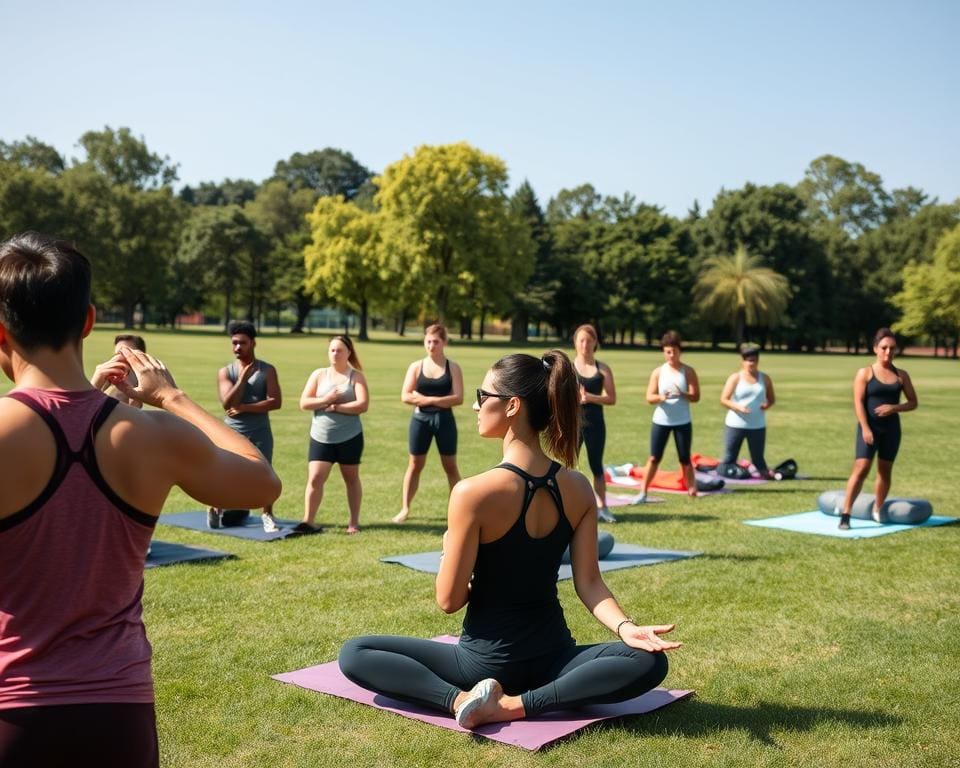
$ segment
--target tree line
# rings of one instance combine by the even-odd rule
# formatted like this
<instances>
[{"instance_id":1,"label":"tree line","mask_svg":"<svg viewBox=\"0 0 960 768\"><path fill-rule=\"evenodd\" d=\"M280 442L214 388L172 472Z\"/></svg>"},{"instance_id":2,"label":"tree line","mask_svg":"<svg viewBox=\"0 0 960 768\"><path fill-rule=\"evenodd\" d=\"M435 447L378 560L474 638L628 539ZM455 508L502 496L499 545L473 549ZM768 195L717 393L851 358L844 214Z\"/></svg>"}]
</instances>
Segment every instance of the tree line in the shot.
<instances>
[{"instance_id":1,"label":"tree line","mask_svg":"<svg viewBox=\"0 0 960 768\"><path fill-rule=\"evenodd\" d=\"M79 137L80 157L68 159L35 137L0 143L0 236L33 228L74 240L95 262L95 301L131 326L136 320L171 325L183 314L197 311L224 320L290 317L292 331L301 332L312 307L335 306L359 315L361 339L374 317L402 333L409 320L441 319L469 336L478 318L481 336L487 318L508 319L514 342L544 330L565 338L580 322L594 322L607 342L652 344L667 327L715 343L748 340L798 351L839 346L858 351L882 324L957 353L960 314L960 201L942 204L915 187L887 190L880 176L860 164L827 154L812 161L799 184L755 185L719 192L706 212L695 202L683 218L630 195L604 196L589 183L559 192L543 206L526 180L510 192L506 163L465 143L420 147L376 174L345 151L334 148L298 153L276 163L272 177L260 182L236 178L176 188L178 165L154 152L128 128L105 128Z\"/></svg>"}]
</instances>

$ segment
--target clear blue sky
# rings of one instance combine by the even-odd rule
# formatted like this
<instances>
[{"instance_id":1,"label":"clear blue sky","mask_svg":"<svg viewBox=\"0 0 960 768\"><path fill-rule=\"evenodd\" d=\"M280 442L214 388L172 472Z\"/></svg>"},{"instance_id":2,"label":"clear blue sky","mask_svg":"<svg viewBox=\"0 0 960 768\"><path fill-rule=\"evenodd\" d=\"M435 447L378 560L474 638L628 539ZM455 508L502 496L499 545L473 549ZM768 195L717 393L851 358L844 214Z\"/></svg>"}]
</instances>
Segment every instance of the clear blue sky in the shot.
<instances>
[{"instance_id":1,"label":"clear blue sky","mask_svg":"<svg viewBox=\"0 0 960 768\"><path fill-rule=\"evenodd\" d=\"M824 153L837 154L881 174L888 189L914 184L946 202L960 197L960 3L953 0L874 1L604 2L285 2L170 0L156 3L1 0L3 73L0 77L0 138L8 141L33 135L72 157L78 137L88 129L128 126L154 150L180 164L181 183L238 178L265 179L279 158L328 146L345 149L376 172L421 144L465 140L506 160L514 185L528 177L543 204L560 189L590 181L602 194L631 194L681 216L696 197L706 209L721 188L798 181L811 160Z\"/></svg>"}]
</instances>

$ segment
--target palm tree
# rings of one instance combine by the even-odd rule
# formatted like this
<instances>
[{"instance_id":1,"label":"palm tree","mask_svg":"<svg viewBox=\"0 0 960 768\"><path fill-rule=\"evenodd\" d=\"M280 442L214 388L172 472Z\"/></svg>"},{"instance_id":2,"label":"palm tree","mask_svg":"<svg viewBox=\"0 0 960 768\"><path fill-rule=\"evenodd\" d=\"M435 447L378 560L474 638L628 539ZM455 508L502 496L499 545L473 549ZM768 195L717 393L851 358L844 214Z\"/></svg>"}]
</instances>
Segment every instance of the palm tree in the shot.
<instances>
[{"instance_id":1,"label":"palm tree","mask_svg":"<svg viewBox=\"0 0 960 768\"><path fill-rule=\"evenodd\" d=\"M733 327L735 340L739 346L744 340L745 327L774 327L783 320L791 292L788 280L782 275L763 265L760 257L747 254L745 246L739 245L734 256L715 256L707 259L695 285L694 296L704 317L718 325L729 325Z\"/></svg>"}]
</instances>

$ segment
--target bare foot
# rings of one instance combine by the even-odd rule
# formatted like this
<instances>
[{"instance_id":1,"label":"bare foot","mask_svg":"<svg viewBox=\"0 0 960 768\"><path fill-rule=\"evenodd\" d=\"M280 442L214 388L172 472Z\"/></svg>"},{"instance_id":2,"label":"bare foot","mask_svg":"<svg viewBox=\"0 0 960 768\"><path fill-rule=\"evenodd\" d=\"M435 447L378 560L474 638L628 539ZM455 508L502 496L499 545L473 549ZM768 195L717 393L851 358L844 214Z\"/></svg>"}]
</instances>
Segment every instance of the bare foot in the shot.
<instances>
[{"instance_id":1,"label":"bare foot","mask_svg":"<svg viewBox=\"0 0 960 768\"><path fill-rule=\"evenodd\" d=\"M409 515L409 512L405 510L401 510L397 515L392 518L392 522L395 524L400 524L405 523Z\"/></svg>"}]
</instances>

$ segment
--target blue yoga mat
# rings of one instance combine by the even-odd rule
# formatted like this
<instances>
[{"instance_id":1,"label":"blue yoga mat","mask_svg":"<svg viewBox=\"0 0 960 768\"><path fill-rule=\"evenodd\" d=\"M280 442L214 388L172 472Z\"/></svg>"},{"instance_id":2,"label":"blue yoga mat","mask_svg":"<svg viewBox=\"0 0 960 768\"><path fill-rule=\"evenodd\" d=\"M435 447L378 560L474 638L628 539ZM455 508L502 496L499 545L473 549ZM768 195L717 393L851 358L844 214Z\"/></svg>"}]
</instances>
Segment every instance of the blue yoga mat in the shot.
<instances>
[{"instance_id":1,"label":"blue yoga mat","mask_svg":"<svg viewBox=\"0 0 960 768\"><path fill-rule=\"evenodd\" d=\"M848 539L871 538L900 532L917 528L944 525L956 522L958 518L941 516L932 516L921 524L880 524L871 520L851 519L851 530L842 530L838 528L839 518L826 515L818 510L814 511L756 520L745 520L745 524L754 526L773 528L796 532L823 535Z\"/></svg>"},{"instance_id":2,"label":"blue yoga mat","mask_svg":"<svg viewBox=\"0 0 960 768\"><path fill-rule=\"evenodd\" d=\"M232 557L230 553L175 543L152 540L151 549L146 559L145 568L151 568L184 562L214 560Z\"/></svg>"},{"instance_id":3,"label":"blue yoga mat","mask_svg":"<svg viewBox=\"0 0 960 768\"><path fill-rule=\"evenodd\" d=\"M207 526L207 514L205 510L191 512L160 515L158 521L163 524L214 534L225 535L244 539L262 541L273 541L287 537L294 533L292 529L297 523L289 520L276 520L280 530L273 533L268 533L263 530L262 523L259 515L254 513L245 521L244 525L212 529Z\"/></svg>"},{"instance_id":4,"label":"blue yoga mat","mask_svg":"<svg viewBox=\"0 0 960 768\"><path fill-rule=\"evenodd\" d=\"M673 551L641 547L628 544L616 543L612 551L602 560L598 561L601 571L609 571L694 557L702 553L690 551ZM381 562L399 564L415 570L434 574L439 571L440 551L433 551L385 557L380 558ZM561 565L557 575L559 580L572 578L572 567L568 565Z\"/></svg>"}]
</instances>

